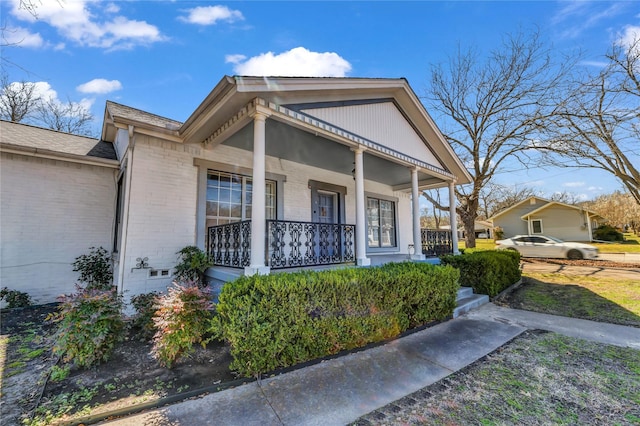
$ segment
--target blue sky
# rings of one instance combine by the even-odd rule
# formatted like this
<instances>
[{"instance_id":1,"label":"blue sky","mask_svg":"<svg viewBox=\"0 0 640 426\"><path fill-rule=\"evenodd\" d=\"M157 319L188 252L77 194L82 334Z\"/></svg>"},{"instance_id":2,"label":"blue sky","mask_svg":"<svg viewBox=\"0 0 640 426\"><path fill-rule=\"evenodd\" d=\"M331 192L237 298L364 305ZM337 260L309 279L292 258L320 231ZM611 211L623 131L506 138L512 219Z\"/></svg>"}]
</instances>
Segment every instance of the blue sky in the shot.
<instances>
[{"instance_id":1,"label":"blue sky","mask_svg":"<svg viewBox=\"0 0 640 426\"><path fill-rule=\"evenodd\" d=\"M113 1L35 0L37 18L20 9L18 0L3 0L0 4L3 68L10 81L35 82L42 93L62 101L70 100L86 105L96 117L96 130L102 119L106 99L178 120L184 121L224 75L305 75L407 78L419 97L426 94L430 65L446 61L458 45L475 47L481 52L497 47L505 33L536 27L557 52L579 48L585 51L583 67L602 67L603 55L613 43L640 30L640 1L472 1L351 2L253 1L220 3L205 1ZM511 169L498 174L497 181L504 184L535 187L546 197L557 191L568 191L586 199L621 188L620 184L610 175L592 170L558 169L524 171Z\"/></svg>"}]
</instances>

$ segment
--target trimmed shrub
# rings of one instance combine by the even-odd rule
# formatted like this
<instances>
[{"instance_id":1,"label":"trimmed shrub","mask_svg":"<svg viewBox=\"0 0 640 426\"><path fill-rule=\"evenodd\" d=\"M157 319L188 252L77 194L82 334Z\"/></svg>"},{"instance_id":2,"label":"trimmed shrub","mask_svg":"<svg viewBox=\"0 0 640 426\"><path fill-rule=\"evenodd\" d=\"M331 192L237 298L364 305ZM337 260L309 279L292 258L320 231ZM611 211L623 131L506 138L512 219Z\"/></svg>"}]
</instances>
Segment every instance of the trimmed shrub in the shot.
<instances>
[{"instance_id":1,"label":"trimmed shrub","mask_svg":"<svg viewBox=\"0 0 640 426\"><path fill-rule=\"evenodd\" d=\"M122 296L114 290L84 289L78 286L78 292L76 293L59 297L60 305L57 311L48 318L57 323L58 328L53 349L54 354L61 356L64 362L73 362L80 367L90 367L109 359L117 343L121 341L123 337L124 322L122 314L123 304Z\"/></svg>"},{"instance_id":2,"label":"trimmed shrub","mask_svg":"<svg viewBox=\"0 0 640 426\"><path fill-rule=\"evenodd\" d=\"M441 257L441 264L450 265L460 270L460 286L472 287L476 293L489 295L490 297L494 297L506 288L515 283L521 278L520 261L520 254L514 251L500 250L494 251L478 251L467 254L459 255L447 255Z\"/></svg>"},{"instance_id":3,"label":"trimmed shrub","mask_svg":"<svg viewBox=\"0 0 640 426\"><path fill-rule=\"evenodd\" d=\"M594 239L603 241L620 242L624 241L624 234L615 228L609 225L601 225L593 231L593 235Z\"/></svg>"},{"instance_id":4,"label":"trimmed shrub","mask_svg":"<svg viewBox=\"0 0 640 426\"><path fill-rule=\"evenodd\" d=\"M141 339L145 341L148 341L152 339L157 331L154 323L153 318L157 309L157 299L161 296L161 292L149 292L131 297L131 304L136 312L131 321L131 327L137 331Z\"/></svg>"},{"instance_id":5,"label":"trimmed shrub","mask_svg":"<svg viewBox=\"0 0 640 426\"><path fill-rule=\"evenodd\" d=\"M5 287L0 290L0 300L4 300L6 303L6 308L13 309L11 308L27 307L32 305L32 301L30 295L27 293L16 290L11 290Z\"/></svg>"},{"instance_id":6,"label":"trimmed shrub","mask_svg":"<svg viewBox=\"0 0 640 426\"><path fill-rule=\"evenodd\" d=\"M233 359L230 367L245 376L255 375L395 337L410 327L444 319L452 314L458 287L458 271L451 267L440 267L427 264L404 263L375 268L357 268L323 271L311 271L242 277L224 286L220 295L216 314L211 323L211 330L215 336L229 342Z\"/></svg>"},{"instance_id":7,"label":"trimmed shrub","mask_svg":"<svg viewBox=\"0 0 640 426\"><path fill-rule=\"evenodd\" d=\"M153 339L152 355L165 367L170 368L180 356L190 353L193 349L193 344L200 343L204 346L206 342L205 337L210 322L212 305L209 300L209 295L194 284L182 284L174 283L173 287L169 288L168 293L157 298L157 310L153 318L154 323L157 330Z\"/></svg>"}]
</instances>

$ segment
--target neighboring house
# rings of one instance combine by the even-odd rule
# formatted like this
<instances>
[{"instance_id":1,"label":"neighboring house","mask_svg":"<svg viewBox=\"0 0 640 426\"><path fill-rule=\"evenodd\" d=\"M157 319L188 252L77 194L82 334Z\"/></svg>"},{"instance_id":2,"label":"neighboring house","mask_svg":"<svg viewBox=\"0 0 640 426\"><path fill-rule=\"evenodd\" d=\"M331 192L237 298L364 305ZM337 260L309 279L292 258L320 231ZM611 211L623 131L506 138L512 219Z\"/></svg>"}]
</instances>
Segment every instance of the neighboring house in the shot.
<instances>
[{"instance_id":1,"label":"neighboring house","mask_svg":"<svg viewBox=\"0 0 640 426\"><path fill-rule=\"evenodd\" d=\"M482 220L476 220L474 223L474 233L476 238L487 239L493 238L493 225L491 222ZM457 231L458 238L461 239L466 238L464 227L459 225ZM450 225L443 225L439 228L447 231L451 229Z\"/></svg>"},{"instance_id":2,"label":"neighboring house","mask_svg":"<svg viewBox=\"0 0 640 426\"><path fill-rule=\"evenodd\" d=\"M221 281L243 274L268 273L272 270L333 264L375 265L381 259L424 259L422 252L413 253L414 240L423 243L419 223L419 203L412 203L424 188L449 187L470 182L470 176L404 79L224 77L184 123L107 101L100 144L112 144L118 161L108 160L109 185L100 192L79 176L74 182L86 185L85 196L101 199L87 203L80 197L63 201L68 222L96 220L102 237L93 239L74 234L70 237L83 248L65 254L61 262L67 265L92 245L100 245L113 250L115 283L130 296L168 287L179 249L193 244L212 253L216 264L208 274ZM39 239L47 239L48 250L55 250L56 241L49 241L49 235L25 231L23 235L12 235L12 239L24 238L23 247L37 246ZM8 200L33 198L26 189L6 195L3 173L2 209ZM30 220L48 226L47 203ZM9 267L2 256L3 285L19 289L19 282L3 280ZM17 167L10 178L19 182L23 174ZM102 212L75 210L80 203ZM4 255L5 228L13 225L2 220ZM24 259L13 262L28 265L34 261ZM68 285L59 292L72 290ZM36 281L49 277L41 274Z\"/></svg>"},{"instance_id":3,"label":"neighboring house","mask_svg":"<svg viewBox=\"0 0 640 426\"><path fill-rule=\"evenodd\" d=\"M593 230L605 220L596 213L581 207L548 200L540 197L532 196L517 204L498 213L488 220L493 223L494 228L500 227L504 233L504 238L508 238L518 234L531 235L538 234L552 236L567 241L593 241Z\"/></svg>"}]
</instances>

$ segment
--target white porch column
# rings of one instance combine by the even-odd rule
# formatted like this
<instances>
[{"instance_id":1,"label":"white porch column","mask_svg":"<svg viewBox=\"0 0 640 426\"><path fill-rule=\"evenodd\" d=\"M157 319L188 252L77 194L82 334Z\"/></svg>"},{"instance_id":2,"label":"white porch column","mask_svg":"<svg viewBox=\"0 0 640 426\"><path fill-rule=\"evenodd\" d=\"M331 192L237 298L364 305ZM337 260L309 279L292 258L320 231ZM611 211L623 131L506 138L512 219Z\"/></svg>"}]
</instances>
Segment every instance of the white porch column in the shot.
<instances>
[{"instance_id":1,"label":"white porch column","mask_svg":"<svg viewBox=\"0 0 640 426\"><path fill-rule=\"evenodd\" d=\"M265 138L265 125L268 114L261 111L256 111L253 116L254 122L253 155L253 186L251 216L251 247L250 266L245 268L245 275L264 274L269 274L270 267L265 266L265 251L266 221L265 204L266 200L265 187L265 147L266 143Z\"/></svg>"},{"instance_id":2,"label":"white porch column","mask_svg":"<svg viewBox=\"0 0 640 426\"><path fill-rule=\"evenodd\" d=\"M455 189L454 188L455 182L451 181L449 184L449 193L450 215L450 226L451 226L453 253L456 254L460 254L458 247L457 221Z\"/></svg>"},{"instance_id":3,"label":"white porch column","mask_svg":"<svg viewBox=\"0 0 640 426\"><path fill-rule=\"evenodd\" d=\"M356 149L352 149L355 154L355 172L356 194L356 260L358 266L367 266L371 264L370 260L366 255L367 240L366 237L366 212L364 186L363 153L367 149L363 147L359 147Z\"/></svg>"},{"instance_id":4,"label":"white porch column","mask_svg":"<svg viewBox=\"0 0 640 426\"><path fill-rule=\"evenodd\" d=\"M416 260L424 260L425 256L422 251L422 245L420 223L420 210L418 182L418 172L417 168L412 168L411 171L412 197L413 235L414 252L411 256L411 259Z\"/></svg>"}]
</instances>

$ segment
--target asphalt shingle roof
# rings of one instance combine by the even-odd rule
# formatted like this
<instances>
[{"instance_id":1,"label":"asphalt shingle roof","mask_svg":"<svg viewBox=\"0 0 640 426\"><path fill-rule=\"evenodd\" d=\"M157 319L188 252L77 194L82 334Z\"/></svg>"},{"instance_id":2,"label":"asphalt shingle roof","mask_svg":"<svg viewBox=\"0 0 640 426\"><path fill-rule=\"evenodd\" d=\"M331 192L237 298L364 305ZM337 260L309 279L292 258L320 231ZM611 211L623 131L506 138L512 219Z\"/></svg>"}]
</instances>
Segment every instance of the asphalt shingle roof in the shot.
<instances>
[{"instance_id":1,"label":"asphalt shingle roof","mask_svg":"<svg viewBox=\"0 0 640 426\"><path fill-rule=\"evenodd\" d=\"M65 133L30 125L0 120L0 143L24 147L40 149L44 149L61 153L108 159L117 160L116 152L112 143L103 141L93 138Z\"/></svg>"},{"instance_id":2,"label":"asphalt shingle roof","mask_svg":"<svg viewBox=\"0 0 640 426\"><path fill-rule=\"evenodd\" d=\"M176 130L182 126L182 122L153 114L148 112L124 105L116 103L112 101L107 101L106 107L109 113L113 117L119 117L138 122L146 123L167 129Z\"/></svg>"}]
</instances>

